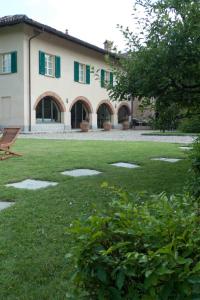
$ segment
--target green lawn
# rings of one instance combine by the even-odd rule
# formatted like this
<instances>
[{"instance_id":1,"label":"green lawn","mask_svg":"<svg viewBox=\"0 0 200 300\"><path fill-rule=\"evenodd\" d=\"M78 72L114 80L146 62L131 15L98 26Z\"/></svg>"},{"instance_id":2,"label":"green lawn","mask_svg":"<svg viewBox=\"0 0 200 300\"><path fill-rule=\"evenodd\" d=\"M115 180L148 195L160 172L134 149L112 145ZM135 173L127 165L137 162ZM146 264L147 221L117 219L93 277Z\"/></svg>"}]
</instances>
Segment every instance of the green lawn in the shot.
<instances>
[{"instance_id":1,"label":"green lawn","mask_svg":"<svg viewBox=\"0 0 200 300\"><path fill-rule=\"evenodd\" d=\"M5 300L9 299L30 300L64 300L68 284L67 278L71 269L69 262L65 260L65 255L68 251L71 243L65 229L70 226L71 222L82 215L90 213L94 206L103 207L109 200L100 186L102 182L106 181L110 184L120 186L133 192L146 190L150 193L158 193L164 190L168 193L181 191L188 176L189 163L187 159L187 153L179 149L179 145L163 143L143 142L61 141L32 140L20 140L16 142L15 150L24 154L19 158L14 158L0 162L0 200L17 201L14 206L0 213L0 299ZM6 188L5 184L26 179L28 178L55 181L59 182L58 186L36 191L21 190L12 188ZM89 168L102 171L101 175L91 177L73 178L61 175L62 171L74 168ZM137 169L127 169L114 167L108 164L116 161L133 162L142 166ZM149 160L157 156L178 157L185 159L174 164Z\"/></svg>"},{"instance_id":2,"label":"green lawn","mask_svg":"<svg viewBox=\"0 0 200 300\"><path fill-rule=\"evenodd\" d=\"M186 133L178 131L164 131L166 132L158 131L153 131L155 132L150 132L142 133L142 135L149 136L196 136L199 134L197 133Z\"/></svg>"}]
</instances>

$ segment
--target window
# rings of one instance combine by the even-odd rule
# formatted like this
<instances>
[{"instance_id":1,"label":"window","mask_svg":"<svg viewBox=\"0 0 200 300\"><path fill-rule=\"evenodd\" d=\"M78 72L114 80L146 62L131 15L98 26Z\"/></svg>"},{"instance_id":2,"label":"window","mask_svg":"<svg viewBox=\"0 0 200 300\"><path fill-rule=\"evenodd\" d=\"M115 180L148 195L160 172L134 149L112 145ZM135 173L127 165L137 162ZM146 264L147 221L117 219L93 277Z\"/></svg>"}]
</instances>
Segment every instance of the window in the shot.
<instances>
[{"instance_id":1,"label":"window","mask_svg":"<svg viewBox=\"0 0 200 300\"><path fill-rule=\"evenodd\" d=\"M110 72L106 71L105 70L104 80L106 84L109 84L110 80Z\"/></svg>"},{"instance_id":2,"label":"window","mask_svg":"<svg viewBox=\"0 0 200 300\"><path fill-rule=\"evenodd\" d=\"M60 123L61 121L61 114L57 104L56 103L51 97L44 97L38 104L36 108L36 117L37 123Z\"/></svg>"},{"instance_id":3,"label":"window","mask_svg":"<svg viewBox=\"0 0 200 300\"><path fill-rule=\"evenodd\" d=\"M0 74L4 74L15 73L17 72L17 52L12 52L8 53L0 54Z\"/></svg>"},{"instance_id":4,"label":"window","mask_svg":"<svg viewBox=\"0 0 200 300\"><path fill-rule=\"evenodd\" d=\"M86 82L86 65L83 64L79 64L79 82L84 83Z\"/></svg>"},{"instance_id":5,"label":"window","mask_svg":"<svg viewBox=\"0 0 200 300\"><path fill-rule=\"evenodd\" d=\"M55 57L53 55L45 54L45 75L54 77L55 75Z\"/></svg>"},{"instance_id":6,"label":"window","mask_svg":"<svg viewBox=\"0 0 200 300\"><path fill-rule=\"evenodd\" d=\"M77 82L88 84L90 84L90 66L85 64L80 63L75 61L74 64L74 81Z\"/></svg>"},{"instance_id":7,"label":"window","mask_svg":"<svg viewBox=\"0 0 200 300\"><path fill-rule=\"evenodd\" d=\"M45 53L41 51L39 51L39 74L42 75L59 78L61 77L61 58L58 56L53 55Z\"/></svg>"},{"instance_id":8,"label":"window","mask_svg":"<svg viewBox=\"0 0 200 300\"><path fill-rule=\"evenodd\" d=\"M113 85L113 73L109 71L107 71L103 69L101 69L101 87L105 87L104 88L108 85L114 86Z\"/></svg>"}]
</instances>

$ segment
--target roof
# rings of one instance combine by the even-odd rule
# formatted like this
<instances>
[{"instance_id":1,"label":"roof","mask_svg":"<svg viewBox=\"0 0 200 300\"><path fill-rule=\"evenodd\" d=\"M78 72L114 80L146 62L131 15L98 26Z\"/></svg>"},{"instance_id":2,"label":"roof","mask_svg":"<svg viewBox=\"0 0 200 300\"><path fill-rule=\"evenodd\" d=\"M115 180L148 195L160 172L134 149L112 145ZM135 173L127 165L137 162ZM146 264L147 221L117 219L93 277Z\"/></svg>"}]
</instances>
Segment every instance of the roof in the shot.
<instances>
[{"instance_id":1,"label":"roof","mask_svg":"<svg viewBox=\"0 0 200 300\"><path fill-rule=\"evenodd\" d=\"M89 43L74 37L68 34L66 34L47 25L45 25L27 17L26 15L22 15L18 14L18 15L5 16L1 18L0 19L0 27L13 26L19 24L26 24L36 28L39 30L52 34L64 39L72 42L79 45L95 51L102 54L108 54L115 55L112 53L108 52L108 51Z\"/></svg>"}]
</instances>

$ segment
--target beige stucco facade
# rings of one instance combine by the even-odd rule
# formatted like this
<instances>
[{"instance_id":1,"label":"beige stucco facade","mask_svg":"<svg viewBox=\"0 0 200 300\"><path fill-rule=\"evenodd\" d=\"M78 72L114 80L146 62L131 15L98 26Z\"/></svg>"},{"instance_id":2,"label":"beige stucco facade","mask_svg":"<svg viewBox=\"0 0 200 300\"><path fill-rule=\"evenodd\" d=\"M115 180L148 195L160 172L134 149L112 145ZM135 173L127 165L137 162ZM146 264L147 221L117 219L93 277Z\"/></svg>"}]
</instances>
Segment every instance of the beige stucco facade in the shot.
<instances>
[{"instance_id":1,"label":"beige stucco facade","mask_svg":"<svg viewBox=\"0 0 200 300\"><path fill-rule=\"evenodd\" d=\"M24 101L24 59L23 55L24 51L24 35L22 31L17 28L12 28L12 30L9 28L3 28L0 32L0 54L8 52L15 50L18 54L18 68L17 73L9 74L1 74L0 77L0 126L10 126L14 125L19 126L23 126L24 122L25 108Z\"/></svg>"},{"instance_id":2,"label":"beige stucco facade","mask_svg":"<svg viewBox=\"0 0 200 300\"><path fill-rule=\"evenodd\" d=\"M119 127L118 118L118 111L122 105L125 106L130 115L131 107L130 103L125 101L122 103L110 100L107 90L101 87L100 80L100 70L104 69L109 71L109 66L106 62L103 54L96 51L46 32L36 32L34 27L23 24L19 24L14 26L0 28L0 54L13 51L17 51L17 73L11 74L0 74L0 127L11 126L19 126L25 131L61 131L71 129L71 111L73 106L78 100L83 102L88 111L90 125L93 129L97 128L97 111L101 104L105 104L109 109L113 128ZM61 119L59 123L38 123L36 117L36 111L38 103L46 96L52 97L56 102L60 110L61 115ZM39 73L39 51L59 56L61 60L61 69L60 78L41 75ZM90 84L85 84L74 81L74 60L90 66ZM35 36L30 43L30 79L29 76L29 38Z\"/></svg>"}]
</instances>

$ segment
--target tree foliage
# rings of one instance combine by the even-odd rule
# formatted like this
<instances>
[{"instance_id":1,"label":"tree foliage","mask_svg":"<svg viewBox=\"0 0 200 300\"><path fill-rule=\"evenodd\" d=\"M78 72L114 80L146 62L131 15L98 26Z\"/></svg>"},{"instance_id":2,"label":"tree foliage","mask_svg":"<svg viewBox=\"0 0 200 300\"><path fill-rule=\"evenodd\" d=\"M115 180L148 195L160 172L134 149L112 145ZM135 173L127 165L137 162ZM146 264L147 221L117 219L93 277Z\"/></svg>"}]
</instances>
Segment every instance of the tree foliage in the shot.
<instances>
[{"instance_id":1,"label":"tree foliage","mask_svg":"<svg viewBox=\"0 0 200 300\"><path fill-rule=\"evenodd\" d=\"M167 104L173 102L179 103L182 107L193 108L198 108L200 104L200 8L200 4L199 0L136 0L133 16L136 19L142 10L144 17L138 19L140 26L140 33L136 35L128 29L121 29L127 41L127 54L121 56L117 67L114 67L115 73L116 83L112 89L110 86L110 95L114 98L121 99L126 95L130 94L142 97L155 97L157 100Z\"/></svg>"}]
</instances>

